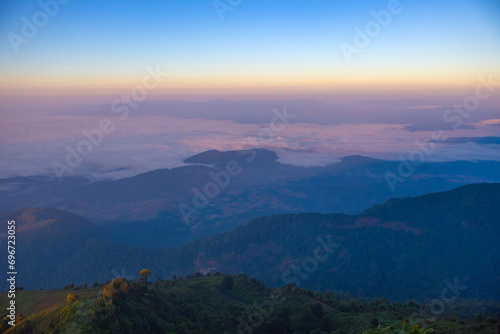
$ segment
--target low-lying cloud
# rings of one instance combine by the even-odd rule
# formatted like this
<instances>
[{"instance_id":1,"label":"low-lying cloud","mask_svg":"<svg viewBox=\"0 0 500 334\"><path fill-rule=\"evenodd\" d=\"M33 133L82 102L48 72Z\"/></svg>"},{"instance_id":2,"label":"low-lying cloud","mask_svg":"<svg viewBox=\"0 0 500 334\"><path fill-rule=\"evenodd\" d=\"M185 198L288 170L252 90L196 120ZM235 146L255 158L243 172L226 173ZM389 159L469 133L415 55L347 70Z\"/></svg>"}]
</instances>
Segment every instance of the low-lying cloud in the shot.
<instances>
[{"instance_id":1,"label":"low-lying cloud","mask_svg":"<svg viewBox=\"0 0 500 334\"><path fill-rule=\"evenodd\" d=\"M157 169L181 166L185 158L210 149L235 150L251 143L277 152L281 162L305 166L322 165L337 162L340 157L357 154L383 159L396 160L399 155L405 155L415 149L416 141L432 141L432 131L442 126L442 110L438 108L416 108L415 106L434 106L433 102L414 101L405 108L402 101L386 103L346 105L336 105L307 100L285 101L213 101L204 103L169 101L153 101L136 109L127 120L120 121L105 104L91 105L86 109L83 105L46 108L18 107L11 105L0 112L3 123L0 138L2 163L0 170L0 178L35 175L53 175L52 161L64 161L67 146L74 147L81 140L85 138L81 131L96 128L103 117L113 119L117 129L103 138L102 144L95 148L73 172L73 175L87 176L93 179L122 178ZM489 159L500 160L499 141L464 140L459 138L499 137L500 120L494 117L495 108L487 106L468 120L469 125L456 130L444 128L449 139L439 144L429 161L468 160ZM260 140L258 132L274 118L273 108L280 110L286 108L295 118L270 140Z\"/></svg>"}]
</instances>

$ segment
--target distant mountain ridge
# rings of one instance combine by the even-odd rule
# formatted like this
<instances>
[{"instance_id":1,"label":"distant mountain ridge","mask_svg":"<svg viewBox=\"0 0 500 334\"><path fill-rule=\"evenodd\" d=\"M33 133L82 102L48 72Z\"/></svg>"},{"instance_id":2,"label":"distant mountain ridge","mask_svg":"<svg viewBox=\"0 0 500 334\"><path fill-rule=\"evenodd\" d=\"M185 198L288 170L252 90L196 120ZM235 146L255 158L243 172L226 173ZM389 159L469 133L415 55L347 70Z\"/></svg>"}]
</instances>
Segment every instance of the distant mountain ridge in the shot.
<instances>
[{"instance_id":1,"label":"distant mountain ridge","mask_svg":"<svg viewBox=\"0 0 500 334\"><path fill-rule=\"evenodd\" d=\"M257 217L275 214L309 212L330 212L359 213L375 204L380 204L392 197L405 197L452 189L462 185L480 182L500 182L500 162L492 161L467 162L461 161L423 164L396 186L393 193L386 180L386 172L397 173L401 162L380 160L359 156L346 156L336 163L321 167L299 167L282 163L274 152L262 149L223 152L215 150L207 151L186 159L186 165L178 168L156 170L133 177L111 181L92 182L79 178L66 178L61 184L57 180L38 177L0 179L0 211L19 209L27 206L53 208L70 211L87 218L105 227L104 234L117 242L136 247L151 247L161 249L176 247L191 241L233 229ZM227 167L235 168L236 173L228 178Z\"/></svg>"},{"instance_id":2,"label":"distant mountain ridge","mask_svg":"<svg viewBox=\"0 0 500 334\"><path fill-rule=\"evenodd\" d=\"M274 152L263 149L256 149L254 150L228 151L209 150L201 153L184 160L185 163L194 164L211 164L219 166L233 160L245 164L249 164L251 161L251 165L258 164L259 166L273 164L278 160L278 155Z\"/></svg>"},{"instance_id":3,"label":"distant mountain ridge","mask_svg":"<svg viewBox=\"0 0 500 334\"><path fill-rule=\"evenodd\" d=\"M294 282L305 288L347 291L360 296L384 296L394 300L438 298L445 283L456 280L467 289L460 294L465 297L500 300L500 290L497 283L500 276L500 250L498 240L500 233L500 184L475 184L444 192L409 198L389 200L386 204L373 207L360 215L304 213L261 217L232 231L199 240L177 248L165 251L130 247L101 238L98 225L89 233L72 229L55 234L42 232L47 229L19 231L19 260L20 284L28 288L61 287L71 281L80 284L84 281L103 281L113 277L113 271L118 272L124 268L126 272L134 273L146 267L155 273L155 277L169 278L173 275L187 275L197 271L206 272L246 273L274 286ZM61 226L77 218L63 211L30 208L16 212L2 213L0 219L18 219L20 227L26 224L25 219L31 214L28 224L44 223L51 217ZM336 245L325 262L318 262L314 270L303 265L314 256L316 248L325 243Z\"/></svg>"}]
</instances>

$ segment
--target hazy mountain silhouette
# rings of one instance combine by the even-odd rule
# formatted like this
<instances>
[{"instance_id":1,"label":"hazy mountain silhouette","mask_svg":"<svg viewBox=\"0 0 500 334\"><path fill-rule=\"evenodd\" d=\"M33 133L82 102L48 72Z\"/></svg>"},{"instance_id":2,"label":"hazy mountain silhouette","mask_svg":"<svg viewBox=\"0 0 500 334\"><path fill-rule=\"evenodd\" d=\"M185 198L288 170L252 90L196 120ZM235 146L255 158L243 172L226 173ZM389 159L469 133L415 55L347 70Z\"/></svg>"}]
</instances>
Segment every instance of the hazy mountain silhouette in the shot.
<instances>
[{"instance_id":1,"label":"hazy mountain silhouette","mask_svg":"<svg viewBox=\"0 0 500 334\"><path fill-rule=\"evenodd\" d=\"M380 204L392 197L411 196L452 189L458 186L478 182L500 182L500 162L492 161L427 163L415 168L409 177L403 179L392 192L386 180L386 173L399 173L402 162L385 161L359 156L343 157L340 162L321 167L300 167L281 163L275 153L264 149L223 152L213 150L201 153L185 160L186 166L169 169L162 169L119 180L95 182L80 178L67 178L62 181L41 177L0 179L1 211L29 207L53 207L73 212L102 225L104 233L115 241L141 247L166 248L175 247L196 239L231 230L253 218L273 214L307 212L332 212L359 213L375 204ZM234 175L228 175L228 168L233 169Z\"/></svg>"},{"instance_id":2,"label":"hazy mountain silhouette","mask_svg":"<svg viewBox=\"0 0 500 334\"><path fill-rule=\"evenodd\" d=\"M169 250L134 248L103 239L98 227L84 219L60 210L27 208L19 211L1 214L0 219L15 218L18 223L18 257L19 285L34 289L60 287L72 281L78 284L112 278L113 272L125 267L131 274L148 267L158 277L168 278L174 275L192 274L197 271L206 272L246 273L274 286L294 282L304 287L346 291L363 296L382 295L391 299L402 300L409 298L438 298L446 280L453 282L456 276L462 286L468 286L460 293L469 297L500 299L500 292L497 282L500 265L498 237L500 230L500 184L475 184L444 192L416 197L390 200L385 204L371 208L360 215L306 213L262 217L234 230ZM332 248L325 260L314 265L315 249L325 247L325 242ZM291 271L294 267L300 269L300 274ZM317 253L324 257L326 252Z\"/></svg>"}]
</instances>

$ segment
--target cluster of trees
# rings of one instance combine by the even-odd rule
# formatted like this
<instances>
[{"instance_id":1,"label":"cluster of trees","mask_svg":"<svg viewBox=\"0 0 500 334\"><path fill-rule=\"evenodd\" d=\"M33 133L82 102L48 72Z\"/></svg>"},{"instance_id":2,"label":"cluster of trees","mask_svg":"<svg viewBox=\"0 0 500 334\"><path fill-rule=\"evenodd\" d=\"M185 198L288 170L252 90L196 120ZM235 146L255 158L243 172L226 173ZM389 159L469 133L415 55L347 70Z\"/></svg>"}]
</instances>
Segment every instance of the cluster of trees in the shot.
<instances>
[{"instance_id":1,"label":"cluster of trees","mask_svg":"<svg viewBox=\"0 0 500 334\"><path fill-rule=\"evenodd\" d=\"M253 331L265 334L295 333L314 334L329 334L366 333L399 333L426 334L432 331L429 321L422 319L412 319L412 315L422 311L421 305L414 303L400 304L381 299L369 302L352 299L345 299L345 295L338 293L316 293L310 290L303 290L292 283L281 289L266 288L262 283L243 274L238 276L215 274L205 276L199 273L166 281L160 279L149 285L147 280L152 274L146 269L141 271L139 281L128 284L124 279L116 279L110 284L104 285L103 297L107 294L113 296L105 303L98 304L94 325L101 330L129 332L134 329L154 333L168 332L183 333L233 333L241 323L241 319L255 313L258 302L268 299L278 289L284 296L284 304L277 306L270 314L256 312L264 318ZM444 329L447 325L438 322L439 333L450 333ZM125 283L130 290L124 293L122 288ZM148 305L150 312L145 309L143 305ZM241 302L247 303L246 308ZM466 333L468 329L462 329Z\"/></svg>"},{"instance_id":2,"label":"cluster of trees","mask_svg":"<svg viewBox=\"0 0 500 334\"><path fill-rule=\"evenodd\" d=\"M269 288L259 281L244 274L236 276L217 273L205 275L198 273L168 280L159 279L150 283L151 272L145 269L140 272L139 279L135 281L117 278L102 285L102 292L99 298L77 297L68 293L68 305L27 317L12 329L12 333L68 332L77 330L81 333L128 333L227 334L231 333L246 334L251 332L265 334L351 334L397 333L428 334L434 329L435 334L496 333L500 319L482 315L473 320L444 318L430 320L421 315L425 312L419 304L414 303L400 304L381 299L370 301L345 298L343 294L331 292L320 293L302 289L293 283L281 288Z\"/></svg>"}]
</instances>

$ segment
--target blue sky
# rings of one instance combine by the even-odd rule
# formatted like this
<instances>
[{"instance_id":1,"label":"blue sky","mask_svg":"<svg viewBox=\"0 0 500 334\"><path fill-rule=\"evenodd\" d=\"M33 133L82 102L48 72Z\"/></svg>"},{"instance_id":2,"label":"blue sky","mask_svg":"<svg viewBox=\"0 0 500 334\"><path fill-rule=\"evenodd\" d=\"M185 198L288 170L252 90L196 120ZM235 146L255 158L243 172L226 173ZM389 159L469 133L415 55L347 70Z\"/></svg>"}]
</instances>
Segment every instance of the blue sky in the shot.
<instances>
[{"instance_id":1,"label":"blue sky","mask_svg":"<svg viewBox=\"0 0 500 334\"><path fill-rule=\"evenodd\" d=\"M172 73L175 82L166 88L196 93L216 88L220 91L237 87L254 90L274 88L285 92L292 86L298 89L325 90L337 88L345 83L370 87L384 85L426 85L441 80L441 86L457 82L465 86L479 75L500 70L500 4L492 0L418 1L400 1L403 11L392 19L359 55L354 55L352 63L347 63L339 46L342 42L353 43L355 26L362 28L373 19L371 12L387 9L388 1L243 1L231 11L226 11L221 21L211 1L72 1L59 7L59 12L25 45L20 45L18 53L14 53L7 36L10 31L21 35L23 17L30 19L41 9L37 1L27 0L22 2L6 1L1 3L0 44L0 87L7 93L34 93L50 88L51 94L64 93L68 87L74 87L82 93L93 92L104 85L110 89L141 77L145 67L159 65Z\"/></svg>"}]
</instances>

